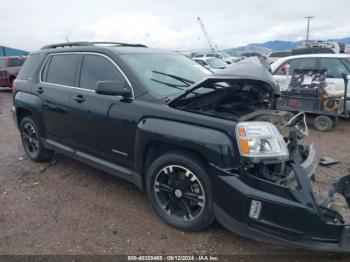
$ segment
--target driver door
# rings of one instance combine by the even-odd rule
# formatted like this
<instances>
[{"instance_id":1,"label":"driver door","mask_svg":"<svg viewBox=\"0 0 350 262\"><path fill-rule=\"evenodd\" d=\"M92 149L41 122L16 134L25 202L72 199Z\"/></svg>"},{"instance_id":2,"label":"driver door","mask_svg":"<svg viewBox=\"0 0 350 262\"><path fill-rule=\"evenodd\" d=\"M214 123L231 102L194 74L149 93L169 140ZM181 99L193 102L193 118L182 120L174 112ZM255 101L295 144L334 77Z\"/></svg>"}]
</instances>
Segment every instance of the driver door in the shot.
<instances>
[{"instance_id":1,"label":"driver door","mask_svg":"<svg viewBox=\"0 0 350 262\"><path fill-rule=\"evenodd\" d=\"M128 155L123 147L123 140L125 125L117 119L110 119L110 112L113 108L121 104L120 97L108 95L103 95L95 93L97 81L125 81L123 76L119 70L113 62L105 56L97 54L84 54L82 60L80 73L79 87L71 91L70 106L72 108L71 129L71 139L74 143L74 147L80 150L84 153L91 155L100 159L118 163L124 166L128 165ZM127 107L122 107L126 110L131 110L132 103L128 103Z\"/></svg>"}]
</instances>

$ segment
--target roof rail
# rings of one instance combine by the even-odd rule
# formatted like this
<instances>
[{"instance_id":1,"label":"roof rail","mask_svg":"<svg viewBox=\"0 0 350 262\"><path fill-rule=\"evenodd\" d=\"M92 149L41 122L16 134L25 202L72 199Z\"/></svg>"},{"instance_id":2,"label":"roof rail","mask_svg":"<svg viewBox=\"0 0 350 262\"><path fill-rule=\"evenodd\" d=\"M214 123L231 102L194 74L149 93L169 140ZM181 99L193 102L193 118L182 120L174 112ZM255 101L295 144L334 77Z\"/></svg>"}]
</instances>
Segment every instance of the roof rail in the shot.
<instances>
[{"instance_id":1,"label":"roof rail","mask_svg":"<svg viewBox=\"0 0 350 262\"><path fill-rule=\"evenodd\" d=\"M84 46L90 46L92 45L88 42L69 42L65 43L59 43L55 44L47 45L41 48L42 49L52 49L60 47L62 48L67 47Z\"/></svg>"},{"instance_id":2,"label":"roof rail","mask_svg":"<svg viewBox=\"0 0 350 262\"><path fill-rule=\"evenodd\" d=\"M119 42L90 42L85 41L81 42L75 42L59 43L55 44L47 45L41 48L42 49L51 49L69 47L76 47L87 46L102 45L107 44L105 45L117 46L136 47L147 47L146 45L140 44L121 43Z\"/></svg>"},{"instance_id":3,"label":"roof rail","mask_svg":"<svg viewBox=\"0 0 350 262\"><path fill-rule=\"evenodd\" d=\"M136 47L147 47L146 45L140 44L123 43L119 42L89 42L93 45L105 44L115 46L113 45L118 46Z\"/></svg>"}]
</instances>

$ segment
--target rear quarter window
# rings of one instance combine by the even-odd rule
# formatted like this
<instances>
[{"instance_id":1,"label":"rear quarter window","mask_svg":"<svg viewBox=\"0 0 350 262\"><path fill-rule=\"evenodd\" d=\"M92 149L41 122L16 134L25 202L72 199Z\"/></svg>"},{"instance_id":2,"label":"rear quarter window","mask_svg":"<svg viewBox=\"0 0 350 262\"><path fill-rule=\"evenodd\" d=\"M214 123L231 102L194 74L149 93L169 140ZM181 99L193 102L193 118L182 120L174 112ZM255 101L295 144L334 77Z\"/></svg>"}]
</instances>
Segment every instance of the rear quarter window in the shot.
<instances>
[{"instance_id":1,"label":"rear quarter window","mask_svg":"<svg viewBox=\"0 0 350 262\"><path fill-rule=\"evenodd\" d=\"M32 54L34 55L29 55L29 56L25 61L19 72L18 76L17 77L18 79L27 80L32 76L35 70L38 66L40 61L40 55L38 54Z\"/></svg>"}]
</instances>

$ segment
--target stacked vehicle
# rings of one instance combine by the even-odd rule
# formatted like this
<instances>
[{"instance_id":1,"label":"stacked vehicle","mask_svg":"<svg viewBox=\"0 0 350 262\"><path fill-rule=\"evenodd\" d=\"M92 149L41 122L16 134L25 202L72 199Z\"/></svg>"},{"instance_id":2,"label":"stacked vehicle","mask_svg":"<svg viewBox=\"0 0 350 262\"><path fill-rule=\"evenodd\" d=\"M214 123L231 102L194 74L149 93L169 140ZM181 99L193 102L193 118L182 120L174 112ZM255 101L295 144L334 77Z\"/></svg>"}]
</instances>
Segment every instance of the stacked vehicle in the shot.
<instances>
[{"instance_id":1,"label":"stacked vehicle","mask_svg":"<svg viewBox=\"0 0 350 262\"><path fill-rule=\"evenodd\" d=\"M26 58L25 56L8 56L6 57L0 57L0 87L10 87L12 90L12 87L18 73Z\"/></svg>"},{"instance_id":2,"label":"stacked vehicle","mask_svg":"<svg viewBox=\"0 0 350 262\"><path fill-rule=\"evenodd\" d=\"M331 129L337 121L339 116L348 117L347 105L346 100L347 94L348 78L346 74L343 75L344 81L344 91L337 91L328 86L326 82L327 74L327 69L296 69L293 75L288 89L281 92L281 96L277 101L277 109L288 110L294 112L299 112L301 111L316 115L313 122L315 128L320 131L326 131Z\"/></svg>"}]
</instances>

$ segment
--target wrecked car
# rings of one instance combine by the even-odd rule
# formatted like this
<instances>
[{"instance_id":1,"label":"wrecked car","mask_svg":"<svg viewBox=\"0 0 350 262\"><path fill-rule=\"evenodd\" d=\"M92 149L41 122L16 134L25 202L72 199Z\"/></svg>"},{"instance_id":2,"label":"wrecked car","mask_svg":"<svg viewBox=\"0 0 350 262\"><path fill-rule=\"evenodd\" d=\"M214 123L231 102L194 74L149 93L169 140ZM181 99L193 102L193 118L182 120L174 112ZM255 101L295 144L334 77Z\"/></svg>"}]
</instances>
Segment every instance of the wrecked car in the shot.
<instances>
[{"instance_id":1,"label":"wrecked car","mask_svg":"<svg viewBox=\"0 0 350 262\"><path fill-rule=\"evenodd\" d=\"M281 121L285 112L271 110L271 102L279 93L278 86L269 75L268 71L257 64L255 69L261 68L252 75L246 72L215 75L185 56L172 52L149 48L143 45L120 43L78 42L50 45L30 54L15 82L12 112L20 132L24 149L29 158L36 162L50 160L56 151L132 182L147 193L154 210L165 222L179 229L195 231L203 229L216 220L235 233L254 239L299 246L305 248L340 251L350 251L350 227L345 225L341 215L329 207L334 200L334 194L339 193L349 200L348 181L347 177L332 186L328 197L324 203L318 204L313 197L311 179L317 166L316 152L313 145L304 145L299 142L308 132L303 112L286 122Z\"/></svg>"}]
</instances>

